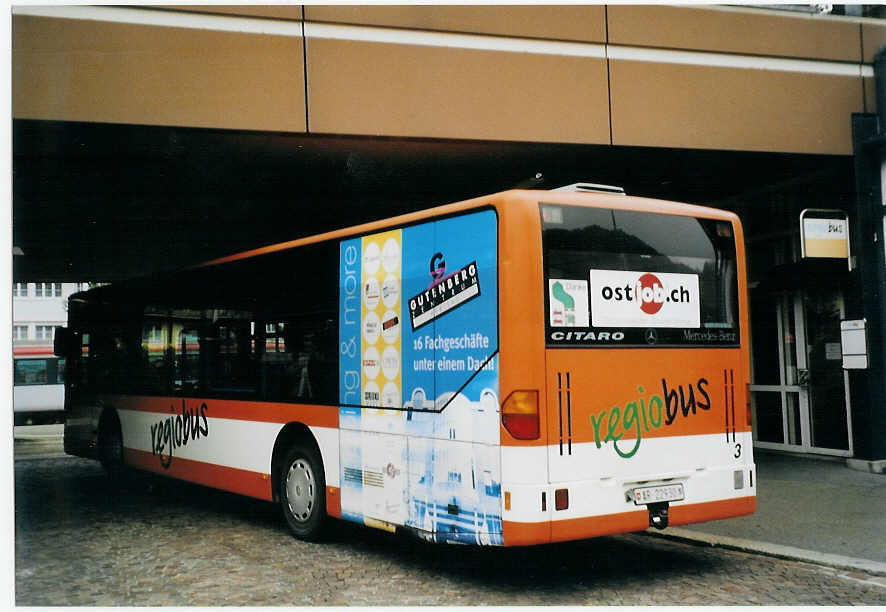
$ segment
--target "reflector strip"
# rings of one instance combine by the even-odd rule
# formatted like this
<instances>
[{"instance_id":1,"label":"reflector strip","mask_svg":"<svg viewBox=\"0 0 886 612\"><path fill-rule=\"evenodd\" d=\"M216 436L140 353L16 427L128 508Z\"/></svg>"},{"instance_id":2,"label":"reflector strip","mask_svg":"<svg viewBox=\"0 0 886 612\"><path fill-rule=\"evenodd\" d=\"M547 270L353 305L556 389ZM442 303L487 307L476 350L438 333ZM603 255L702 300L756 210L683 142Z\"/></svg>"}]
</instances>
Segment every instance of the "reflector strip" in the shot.
<instances>
[{"instance_id":1,"label":"reflector strip","mask_svg":"<svg viewBox=\"0 0 886 612\"><path fill-rule=\"evenodd\" d=\"M188 13L188 12L105 6L72 6L21 6L13 8L13 14L41 17L99 21L137 25L169 27L295 37L301 37L303 33L302 22L234 16Z\"/></svg>"}]
</instances>

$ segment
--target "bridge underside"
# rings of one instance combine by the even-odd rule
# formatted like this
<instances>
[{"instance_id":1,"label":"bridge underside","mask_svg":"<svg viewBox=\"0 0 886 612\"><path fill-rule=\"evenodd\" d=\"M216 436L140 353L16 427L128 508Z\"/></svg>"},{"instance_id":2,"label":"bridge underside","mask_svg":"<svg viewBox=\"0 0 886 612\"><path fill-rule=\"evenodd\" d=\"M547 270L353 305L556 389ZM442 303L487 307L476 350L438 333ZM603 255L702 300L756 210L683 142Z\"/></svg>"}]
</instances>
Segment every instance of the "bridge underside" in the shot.
<instances>
[{"instance_id":1,"label":"bridge underside","mask_svg":"<svg viewBox=\"0 0 886 612\"><path fill-rule=\"evenodd\" d=\"M789 181L804 181L803 189L848 190L852 185L842 185L851 175L851 157L656 148L449 140L370 138L87 123L15 120L13 124L13 245L24 253L13 257L13 280L108 281L173 269L234 252L518 186L536 186L535 174L542 173L541 189L582 181L621 185L630 194L726 206L731 199Z\"/></svg>"}]
</instances>

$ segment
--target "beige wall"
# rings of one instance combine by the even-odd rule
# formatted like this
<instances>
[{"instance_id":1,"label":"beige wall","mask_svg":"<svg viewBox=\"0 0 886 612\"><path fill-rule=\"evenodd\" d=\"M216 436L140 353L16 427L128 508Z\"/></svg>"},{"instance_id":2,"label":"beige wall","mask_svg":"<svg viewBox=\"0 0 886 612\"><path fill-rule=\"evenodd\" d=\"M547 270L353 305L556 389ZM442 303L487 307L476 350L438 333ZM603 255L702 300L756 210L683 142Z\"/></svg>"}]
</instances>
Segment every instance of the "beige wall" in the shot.
<instances>
[{"instance_id":1,"label":"beige wall","mask_svg":"<svg viewBox=\"0 0 886 612\"><path fill-rule=\"evenodd\" d=\"M601 5L593 6L373 6L321 6L309 5L305 7L307 21L393 27L437 31L454 32L589 42L605 42L606 32L605 7Z\"/></svg>"},{"instance_id":2,"label":"beige wall","mask_svg":"<svg viewBox=\"0 0 886 612\"><path fill-rule=\"evenodd\" d=\"M862 92L857 79L838 76L669 64L654 64L645 62L613 61L611 65L612 115L613 140L615 144L762 151L787 151L827 154L851 154L851 135L850 114L862 109Z\"/></svg>"},{"instance_id":3,"label":"beige wall","mask_svg":"<svg viewBox=\"0 0 886 612\"><path fill-rule=\"evenodd\" d=\"M617 44L755 55L858 62L860 51L859 24L844 19L756 10L721 8L717 10L660 6L635 6L615 5L610 7L608 20L610 43Z\"/></svg>"},{"instance_id":4,"label":"beige wall","mask_svg":"<svg viewBox=\"0 0 886 612\"><path fill-rule=\"evenodd\" d=\"M749 9L648 6L203 6L113 9L101 6L85 20L77 7L61 7L50 13L16 8L13 17L13 118L131 123L319 133L851 154L850 113L874 110L869 64L877 48L886 42L886 28L878 20L816 17Z\"/></svg>"},{"instance_id":5,"label":"beige wall","mask_svg":"<svg viewBox=\"0 0 886 612\"><path fill-rule=\"evenodd\" d=\"M311 130L318 133L359 134L418 137L562 142L567 143L609 143L608 107L605 60L408 45L313 39L308 41L309 119Z\"/></svg>"},{"instance_id":6,"label":"beige wall","mask_svg":"<svg viewBox=\"0 0 886 612\"><path fill-rule=\"evenodd\" d=\"M14 118L184 126L260 130L305 131L303 44L299 38L91 21L15 16L13 22L12 112Z\"/></svg>"}]
</instances>

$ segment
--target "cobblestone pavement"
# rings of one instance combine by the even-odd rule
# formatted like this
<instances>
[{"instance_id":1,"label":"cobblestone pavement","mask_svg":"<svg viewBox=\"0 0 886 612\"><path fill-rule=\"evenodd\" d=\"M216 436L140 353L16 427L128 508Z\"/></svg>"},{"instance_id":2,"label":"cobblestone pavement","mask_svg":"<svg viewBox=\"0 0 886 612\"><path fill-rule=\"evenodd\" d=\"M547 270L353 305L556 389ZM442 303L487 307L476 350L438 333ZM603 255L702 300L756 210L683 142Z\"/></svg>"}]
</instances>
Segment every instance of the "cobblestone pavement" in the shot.
<instances>
[{"instance_id":1,"label":"cobblestone pavement","mask_svg":"<svg viewBox=\"0 0 886 612\"><path fill-rule=\"evenodd\" d=\"M23 606L66 605L162 606L219 605L527 605L762 604L886 604L886 578L661 539L638 534L526 549L489 549L435 545L342 522L335 522L327 543L307 544L289 536L276 505L143 474L130 476L120 488L111 487L98 463L70 457L47 457L15 460L15 604Z\"/></svg>"}]
</instances>

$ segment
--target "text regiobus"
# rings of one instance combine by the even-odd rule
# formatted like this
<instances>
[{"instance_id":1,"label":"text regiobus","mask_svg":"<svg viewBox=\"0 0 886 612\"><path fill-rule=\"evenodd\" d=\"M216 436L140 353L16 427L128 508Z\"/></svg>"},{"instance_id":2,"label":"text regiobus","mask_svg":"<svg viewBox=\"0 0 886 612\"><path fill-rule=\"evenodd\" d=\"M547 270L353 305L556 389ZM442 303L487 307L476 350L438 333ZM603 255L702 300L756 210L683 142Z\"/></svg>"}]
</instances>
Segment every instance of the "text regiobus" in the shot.
<instances>
[{"instance_id":1,"label":"text regiobus","mask_svg":"<svg viewBox=\"0 0 886 612\"><path fill-rule=\"evenodd\" d=\"M57 351L68 359L65 451L99 459L112 473L128 466L280 503L288 525L297 537L316 540L331 516L389 530L406 529L432 541L524 546L749 514L756 504L748 402L748 333L744 254L739 221L731 212L612 194L515 190L226 257L170 275L98 288L71 296L68 332L58 334Z\"/></svg>"}]
</instances>

